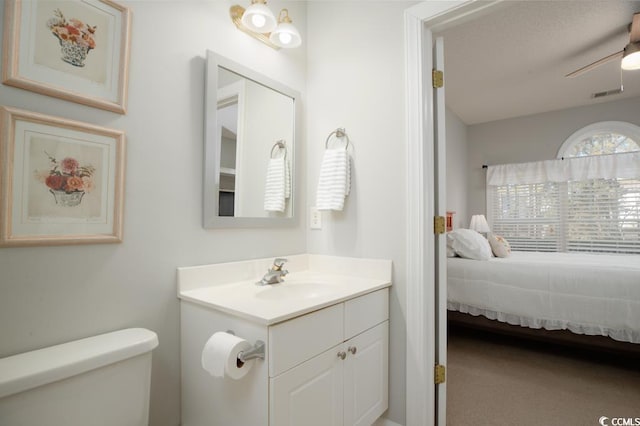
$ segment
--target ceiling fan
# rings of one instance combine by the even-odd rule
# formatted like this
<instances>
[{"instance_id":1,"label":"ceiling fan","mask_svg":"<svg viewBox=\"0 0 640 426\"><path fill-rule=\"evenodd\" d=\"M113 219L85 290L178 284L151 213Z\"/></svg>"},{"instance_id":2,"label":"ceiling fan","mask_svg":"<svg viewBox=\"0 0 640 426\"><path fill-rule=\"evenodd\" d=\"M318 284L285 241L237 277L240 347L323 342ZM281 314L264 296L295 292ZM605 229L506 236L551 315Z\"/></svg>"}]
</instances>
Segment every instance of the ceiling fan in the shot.
<instances>
[{"instance_id":1,"label":"ceiling fan","mask_svg":"<svg viewBox=\"0 0 640 426\"><path fill-rule=\"evenodd\" d=\"M612 54L598 60L592 63L574 71L566 75L565 77L575 77L591 70L599 66L616 59L622 58L621 67L624 70L636 70L640 69L640 12L633 14L633 19L629 29L630 35L630 40L623 50Z\"/></svg>"}]
</instances>

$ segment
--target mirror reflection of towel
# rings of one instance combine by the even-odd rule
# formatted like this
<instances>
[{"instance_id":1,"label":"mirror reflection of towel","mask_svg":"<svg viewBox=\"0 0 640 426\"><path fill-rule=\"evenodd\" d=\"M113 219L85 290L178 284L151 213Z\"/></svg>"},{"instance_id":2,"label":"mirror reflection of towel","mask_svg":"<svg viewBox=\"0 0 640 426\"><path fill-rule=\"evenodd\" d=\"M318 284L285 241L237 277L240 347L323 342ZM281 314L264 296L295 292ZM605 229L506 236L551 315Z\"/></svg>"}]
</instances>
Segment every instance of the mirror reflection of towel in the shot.
<instances>
[{"instance_id":1,"label":"mirror reflection of towel","mask_svg":"<svg viewBox=\"0 0 640 426\"><path fill-rule=\"evenodd\" d=\"M348 152L343 148L339 149L327 149L324 154L320 170L316 199L316 208L319 210L332 210L341 211L344 206L345 197L350 193L350 158Z\"/></svg>"},{"instance_id":2,"label":"mirror reflection of towel","mask_svg":"<svg viewBox=\"0 0 640 426\"><path fill-rule=\"evenodd\" d=\"M291 197L291 176L289 164L285 157L284 161L285 163L285 198L288 199Z\"/></svg>"},{"instance_id":3,"label":"mirror reflection of towel","mask_svg":"<svg viewBox=\"0 0 640 426\"><path fill-rule=\"evenodd\" d=\"M278 158L271 158L268 163L265 187L264 208L266 211L281 212L285 212L286 199L290 197L291 190L290 173L288 169L288 164L283 156Z\"/></svg>"}]
</instances>

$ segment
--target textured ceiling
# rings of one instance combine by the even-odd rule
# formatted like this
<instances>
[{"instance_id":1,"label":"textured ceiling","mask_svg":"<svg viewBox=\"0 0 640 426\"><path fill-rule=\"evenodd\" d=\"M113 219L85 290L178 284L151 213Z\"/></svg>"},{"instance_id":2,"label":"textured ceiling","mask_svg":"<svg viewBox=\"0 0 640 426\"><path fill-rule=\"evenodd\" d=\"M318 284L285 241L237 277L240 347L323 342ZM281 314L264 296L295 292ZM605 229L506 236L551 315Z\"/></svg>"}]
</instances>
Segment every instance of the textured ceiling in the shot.
<instances>
[{"instance_id":1,"label":"textured ceiling","mask_svg":"<svg viewBox=\"0 0 640 426\"><path fill-rule=\"evenodd\" d=\"M444 36L445 54L445 88L447 106L467 124L473 124L640 96L640 71L623 71L624 93L597 99L590 98L593 93L620 88L620 60L616 60L575 78L564 78L566 74L612 53L622 50L629 40L627 29L634 12L640 12L640 1L583 1L506 1L490 13L435 34Z\"/></svg>"}]
</instances>

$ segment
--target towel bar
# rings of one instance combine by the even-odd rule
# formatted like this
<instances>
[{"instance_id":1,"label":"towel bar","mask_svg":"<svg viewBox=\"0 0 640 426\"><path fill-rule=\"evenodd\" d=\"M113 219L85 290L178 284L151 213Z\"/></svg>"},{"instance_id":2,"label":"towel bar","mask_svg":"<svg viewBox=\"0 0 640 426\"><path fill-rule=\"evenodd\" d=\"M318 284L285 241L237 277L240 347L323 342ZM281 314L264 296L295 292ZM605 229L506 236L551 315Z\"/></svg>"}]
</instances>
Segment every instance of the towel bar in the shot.
<instances>
[{"instance_id":1,"label":"towel bar","mask_svg":"<svg viewBox=\"0 0 640 426\"><path fill-rule=\"evenodd\" d=\"M330 140L333 135L340 139L342 138L346 138L346 142L345 149L349 148L350 141L349 137L346 132L344 128L337 128L337 129L330 133L327 138L325 144L325 149L327 149Z\"/></svg>"},{"instance_id":2,"label":"towel bar","mask_svg":"<svg viewBox=\"0 0 640 426\"><path fill-rule=\"evenodd\" d=\"M277 140L271 149L270 158L274 158L274 150L279 149L284 150L284 153L285 159L287 154L286 141L284 140Z\"/></svg>"}]
</instances>

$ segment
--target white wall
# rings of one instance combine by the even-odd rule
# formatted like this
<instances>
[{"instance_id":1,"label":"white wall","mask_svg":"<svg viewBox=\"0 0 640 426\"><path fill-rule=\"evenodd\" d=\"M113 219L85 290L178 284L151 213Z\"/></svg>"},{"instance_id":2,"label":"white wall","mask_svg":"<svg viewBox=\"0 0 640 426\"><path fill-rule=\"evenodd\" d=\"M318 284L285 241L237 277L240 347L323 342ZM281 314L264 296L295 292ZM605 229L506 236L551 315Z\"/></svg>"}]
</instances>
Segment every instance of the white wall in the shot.
<instances>
[{"instance_id":1,"label":"white wall","mask_svg":"<svg viewBox=\"0 0 640 426\"><path fill-rule=\"evenodd\" d=\"M602 121L626 121L640 126L640 97L593 105L474 125L468 126L468 215L485 212L485 186L486 172L480 167L484 164L492 165L552 159L556 158L558 150L564 141L576 131L592 123Z\"/></svg>"},{"instance_id":2,"label":"white wall","mask_svg":"<svg viewBox=\"0 0 640 426\"><path fill-rule=\"evenodd\" d=\"M179 305L176 296L176 267L306 252L306 234L302 224L290 229L206 230L202 229L202 188L204 65L205 50L210 49L252 68L301 92L305 94L306 52L304 47L290 51L275 51L235 29L227 10L233 2L183 0L122 2L133 10L133 19L128 113L124 116L0 85L0 104L124 130L127 137L127 150L124 228L124 242L120 244L66 247L0 248L0 357L122 328L140 326L158 332L160 344L153 354L152 394L150 424L156 426L176 426L180 422ZM300 1L285 4L305 39L306 4ZM304 190L297 193L299 206L305 206ZM300 169L304 170L304 147L296 151L302 160ZM270 5L275 11L284 4L274 1ZM306 187L303 174L298 189ZM0 15L5 12L2 1Z\"/></svg>"},{"instance_id":3,"label":"white wall","mask_svg":"<svg viewBox=\"0 0 640 426\"><path fill-rule=\"evenodd\" d=\"M327 136L338 127L345 127L352 144L352 189L342 212L322 212L323 230L308 230L309 253L393 259L393 284L390 304L391 320L390 343L390 407L386 417L404 425L405 413L405 323L406 273L406 168L404 34L403 11L414 3L403 2L370 2L365 5L361 2L310 2L308 6L308 93L307 111L308 206L314 205L319 170Z\"/></svg>"},{"instance_id":4,"label":"white wall","mask_svg":"<svg viewBox=\"0 0 640 426\"><path fill-rule=\"evenodd\" d=\"M446 207L447 211L454 211L453 224L454 229L459 228L468 228L470 216L467 212L467 189L468 175L467 152L468 148L467 143L467 125L463 123L455 113L447 108L446 113L446 195L447 202Z\"/></svg>"}]
</instances>

